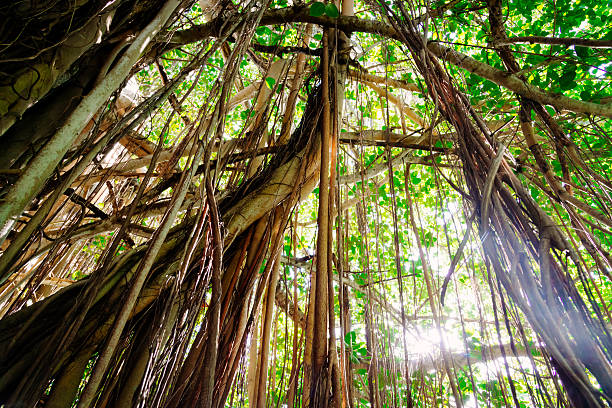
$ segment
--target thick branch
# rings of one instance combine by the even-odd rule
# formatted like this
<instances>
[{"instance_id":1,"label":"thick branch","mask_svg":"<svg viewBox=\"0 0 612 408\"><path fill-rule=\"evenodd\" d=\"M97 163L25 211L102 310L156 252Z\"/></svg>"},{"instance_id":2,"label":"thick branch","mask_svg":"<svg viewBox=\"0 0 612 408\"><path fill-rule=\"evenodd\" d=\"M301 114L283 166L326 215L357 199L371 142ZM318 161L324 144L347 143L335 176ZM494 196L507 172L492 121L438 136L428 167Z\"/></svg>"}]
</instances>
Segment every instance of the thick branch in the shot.
<instances>
[{"instance_id":1,"label":"thick branch","mask_svg":"<svg viewBox=\"0 0 612 408\"><path fill-rule=\"evenodd\" d=\"M339 135L339 139L341 143L345 143L369 145L387 145L395 147L439 151L445 151L446 149L433 146L441 138L438 136L432 136L430 132L426 131L421 134L410 135L406 135L383 130L364 130L360 132L344 132Z\"/></svg>"},{"instance_id":2,"label":"thick branch","mask_svg":"<svg viewBox=\"0 0 612 408\"><path fill-rule=\"evenodd\" d=\"M561 110L566 110L612 118L612 104L600 104L576 100L562 95L548 92L520 79L514 75L497 69L487 64L433 41L429 41L428 49L434 54L450 63L491 81L523 96L543 104L552 105ZM261 20L261 25L267 25L282 24L294 22L306 22L328 27L335 27L349 33L354 32L364 32L376 34L401 41L400 37L394 28L388 24L378 21L361 19L353 16L341 16L335 19L327 17L314 17L309 15L309 6L296 6L268 11ZM208 23L194 26L189 29L176 32L170 41L170 47L177 47L183 44L200 40L207 37L218 35L223 19L215 19Z\"/></svg>"},{"instance_id":3,"label":"thick branch","mask_svg":"<svg viewBox=\"0 0 612 408\"><path fill-rule=\"evenodd\" d=\"M428 49L437 56L457 66L506 88L522 96L540 103L554 106L559 109L583 113L612 118L612 104L600 104L576 100L562 95L548 92L520 79L516 76L505 71L499 70L464 54L443 46L435 42L428 42Z\"/></svg>"},{"instance_id":4,"label":"thick branch","mask_svg":"<svg viewBox=\"0 0 612 408\"><path fill-rule=\"evenodd\" d=\"M541 36L524 36L522 37L515 37L507 38L499 42L495 42L495 46L508 45L518 43L544 44L572 46L581 46L593 48L612 48L612 41L608 40L599 40L583 38L561 38Z\"/></svg>"}]
</instances>

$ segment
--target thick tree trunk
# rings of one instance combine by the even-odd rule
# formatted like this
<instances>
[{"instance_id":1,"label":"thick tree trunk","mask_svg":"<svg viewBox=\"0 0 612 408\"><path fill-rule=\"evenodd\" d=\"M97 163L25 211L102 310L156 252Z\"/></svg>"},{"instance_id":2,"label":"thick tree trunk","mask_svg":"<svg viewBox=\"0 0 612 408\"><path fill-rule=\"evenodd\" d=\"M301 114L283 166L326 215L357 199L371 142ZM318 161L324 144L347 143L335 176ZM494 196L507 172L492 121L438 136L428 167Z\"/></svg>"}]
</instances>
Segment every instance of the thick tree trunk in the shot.
<instances>
[{"instance_id":1,"label":"thick tree trunk","mask_svg":"<svg viewBox=\"0 0 612 408\"><path fill-rule=\"evenodd\" d=\"M177 0L173 0L166 3L157 16L140 32L115 66L79 104L64 124L51 138L31 162L7 192L7 199L0 206L0 244L13 226L14 222L31 200L40 190L46 181L85 126L99 109L126 78L133 67L155 35L161 30L181 2Z\"/></svg>"}]
</instances>

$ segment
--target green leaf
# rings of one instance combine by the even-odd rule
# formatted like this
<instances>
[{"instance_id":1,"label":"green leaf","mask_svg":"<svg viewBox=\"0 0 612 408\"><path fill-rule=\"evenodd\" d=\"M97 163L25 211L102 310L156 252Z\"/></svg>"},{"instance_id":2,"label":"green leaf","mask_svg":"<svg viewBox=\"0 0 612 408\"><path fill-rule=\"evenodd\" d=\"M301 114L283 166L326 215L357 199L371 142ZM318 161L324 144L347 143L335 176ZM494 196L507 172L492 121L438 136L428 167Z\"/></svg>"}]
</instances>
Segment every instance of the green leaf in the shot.
<instances>
[{"instance_id":1,"label":"green leaf","mask_svg":"<svg viewBox=\"0 0 612 408\"><path fill-rule=\"evenodd\" d=\"M556 70L554 66L550 66L547 70L547 79L552 82L558 82L559 80L559 75Z\"/></svg>"},{"instance_id":2,"label":"green leaf","mask_svg":"<svg viewBox=\"0 0 612 408\"><path fill-rule=\"evenodd\" d=\"M328 17L333 18L338 18L339 16L339 11L337 7L334 3L327 3L325 6L325 13Z\"/></svg>"},{"instance_id":3,"label":"green leaf","mask_svg":"<svg viewBox=\"0 0 612 408\"><path fill-rule=\"evenodd\" d=\"M347 346L352 347L352 345L356 343L356 335L355 331L351 331L345 334L345 341L347 345Z\"/></svg>"},{"instance_id":4,"label":"green leaf","mask_svg":"<svg viewBox=\"0 0 612 408\"><path fill-rule=\"evenodd\" d=\"M315 2L311 5L310 10L310 16L317 17L319 17L326 13L326 7L324 3L320 2Z\"/></svg>"},{"instance_id":5,"label":"green leaf","mask_svg":"<svg viewBox=\"0 0 612 408\"><path fill-rule=\"evenodd\" d=\"M534 348L531 348L530 351L533 356L538 357L541 355L541 354L538 349Z\"/></svg>"},{"instance_id":6,"label":"green leaf","mask_svg":"<svg viewBox=\"0 0 612 408\"><path fill-rule=\"evenodd\" d=\"M570 90L576 87L577 85L575 81L573 80L569 80L561 83L561 89L564 90Z\"/></svg>"},{"instance_id":7,"label":"green leaf","mask_svg":"<svg viewBox=\"0 0 612 408\"><path fill-rule=\"evenodd\" d=\"M591 94L589 90L585 90L580 93L580 98L584 101L588 101L592 99Z\"/></svg>"},{"instance_id":8,"label":"green leaf","mask_svg":"<svg viewBox=\"0 0 612 408\"><path fill-rule=\"evenodd\" d=\"M276 80L275 79L271 77L267 77L265 80L266 84L269 89L274 90L274 86L276 82Z\"/></svg>"},{"instance_id":9,"label":"green leaf","mask_svg":"<svg viewBox=\"0 0 612 408\"><path fill-rule=\"evenodd\" d=\"M575 88L577 84L576 84L575 80L576 76L576 70L575 66L565 70L559 80L559 84L562 90L569 90Z\"/></svg>"},{"instance_id":10,"label":"green leaf","mask_svg":"<svg viewBox=\"0 0 612 408\"><path fill-rule=\"evenodd\" d=\"M589 57L590 55L590 51L588 47L578 46L576 46L574 50L577 56L581 59L585 59Z\"/></svg>"}]
</instances>

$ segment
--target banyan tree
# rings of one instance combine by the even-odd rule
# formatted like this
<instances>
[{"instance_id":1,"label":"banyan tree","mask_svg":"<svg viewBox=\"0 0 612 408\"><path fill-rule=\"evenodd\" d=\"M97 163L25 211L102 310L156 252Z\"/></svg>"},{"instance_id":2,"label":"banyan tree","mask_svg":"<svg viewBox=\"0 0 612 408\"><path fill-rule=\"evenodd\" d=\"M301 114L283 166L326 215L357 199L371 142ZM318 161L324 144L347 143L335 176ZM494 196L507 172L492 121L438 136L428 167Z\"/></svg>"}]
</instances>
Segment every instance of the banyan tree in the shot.
<instances>
[{"instance_id":1,"label":"banyan tree","mask_svg":"<svg viewBox=\"0 0 612 408\"><path fill-rule=\"evenodd\" d=\"M19 0L0 4L0 407L344 407L604 407L612 405L612 5L609 1L455 0L340 0L323 2L280 0Z\"/></svg>"}]
</instances>

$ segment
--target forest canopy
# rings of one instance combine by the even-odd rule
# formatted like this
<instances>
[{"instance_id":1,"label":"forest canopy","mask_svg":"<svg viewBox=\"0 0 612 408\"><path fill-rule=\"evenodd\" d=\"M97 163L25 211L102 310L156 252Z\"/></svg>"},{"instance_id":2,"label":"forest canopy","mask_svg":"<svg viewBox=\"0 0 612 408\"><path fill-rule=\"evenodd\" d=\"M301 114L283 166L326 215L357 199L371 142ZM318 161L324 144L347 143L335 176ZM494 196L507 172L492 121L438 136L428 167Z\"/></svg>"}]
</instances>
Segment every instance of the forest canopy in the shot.
<instances>
[{"instance_id":1,"label":"forest canopy","mask_svg":"<svg viewBox=\"0 0 612 408\"><path fill-rule=\"evenodd\" d=\"M612 395L612 1L380 0L293 1L289 0L44 0L8 2L0 8L0 407L305 407L611 407Z\"/></svg>"}]
</instances>

